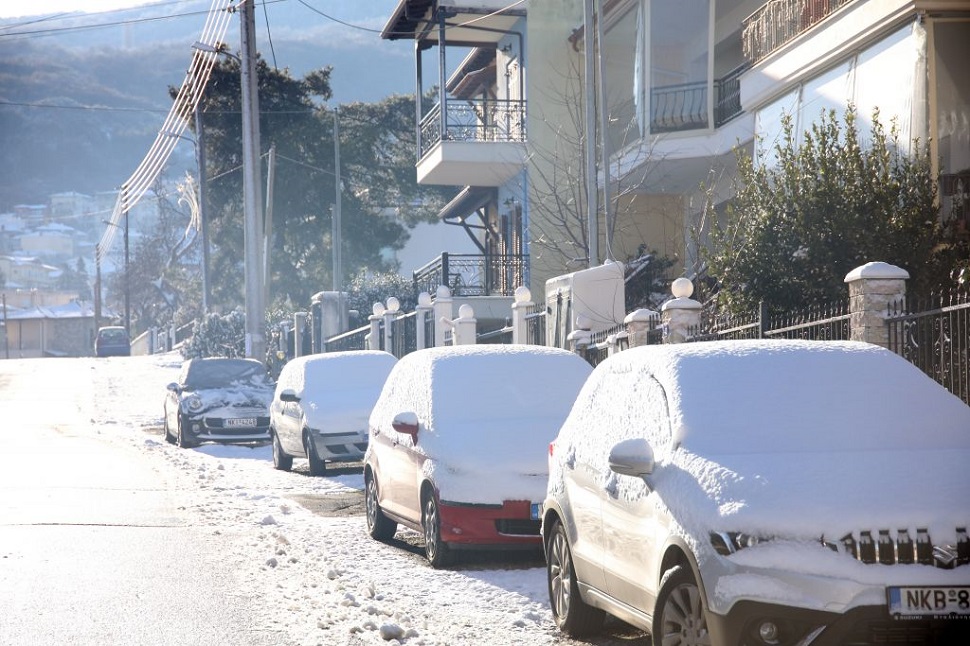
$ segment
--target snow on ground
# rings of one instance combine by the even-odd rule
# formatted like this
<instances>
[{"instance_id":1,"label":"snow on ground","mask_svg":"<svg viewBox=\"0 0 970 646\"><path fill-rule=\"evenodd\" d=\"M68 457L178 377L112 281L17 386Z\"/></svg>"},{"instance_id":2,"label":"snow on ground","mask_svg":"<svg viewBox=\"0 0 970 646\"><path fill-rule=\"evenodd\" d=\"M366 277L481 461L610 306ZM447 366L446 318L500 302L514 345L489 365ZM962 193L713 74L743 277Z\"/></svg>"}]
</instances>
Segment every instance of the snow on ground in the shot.
<instances>
[{"instance_id":1,"label":"snow on ground","mask_svg":"<svg viewBox=\"0 0 970 646\"><path fill-rule=\"evenodd\" d=\"M312 479L303 472L284 473L273 469L270 446L254 448L207 445L187 451L166 443L162 436L162 405L166 384L174 380L182 358L175 353L145 357L99 359L91 369L93 384L77 385L96 393L91 419L98 432L120 442L128 442L162 465L167 464L180 488L196 490L194 506L186 511L224 541L224 555L262 603L257 625L289 634L292 644L401 644L416 645L471 644L535 645L573 643L561 637L554 627L549 610L544 567L506 567L500 558L477 568L438 572L428 566L421 553L375 542L367 535L364 516L324 517L313 513L294 500L300 496L338 494L364 488L361 473Z\"/></svg>"}]
</instances>

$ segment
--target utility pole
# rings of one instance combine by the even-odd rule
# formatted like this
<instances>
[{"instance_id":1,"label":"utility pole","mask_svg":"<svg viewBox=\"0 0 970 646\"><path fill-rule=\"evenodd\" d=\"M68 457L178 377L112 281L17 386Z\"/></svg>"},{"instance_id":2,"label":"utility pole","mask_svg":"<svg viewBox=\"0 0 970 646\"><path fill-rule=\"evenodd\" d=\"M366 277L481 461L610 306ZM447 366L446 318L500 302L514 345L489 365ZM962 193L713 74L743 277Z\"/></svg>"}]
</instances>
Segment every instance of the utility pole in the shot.
<instances>
[{"instance_id":1,"label":"utility pole","mask_svg":"<svg viewBox=\"0 0 970 646\"><path fill-rule=\"evenodd\" d=\"M196 151L199 179L199 210L202 253L202 269L201 274L203 291L202 292L202 306L203 314L208 313L211 302L209 279L209 252L208 229L206 168L204 124L201 101L195 107L194 116L196 131Z\"/></svg>"},{"instance_id":2,"label":"utility pole","mask_svg":"<svg viewBox=\"0 0 970 646\"><path fill-rule=\"evenodd\" d=\"M270 259L272 240L273 206L276 160L276 147L274 142L269 149L267 165L267 190L265 212L265 229L263 233L263 272L264 303L269 302L269 292L271 280L271 263Z\"/></svg>"},{"instance_id":3,"label":"utility pole","mask_svg":"<svg viewBox=\"0 0 970 646\"><path fill-rule=\"evenodd\" d=\"M339 138L338 111L335 107L333 130L335 162L335 201L332 214L332 251L333 273L333 291L340 292L342 285L342 259L341 250L342 244L341 199L340 149Z\"/></svg>"},{"instance_id":4,"label":"utility pole","mask_svg":"<svg viewBox=\"0 0 970 646\"><path fill-rule=\"evenodd\" d=\"M596 151L596 102L595 98L594 23L593 11L595 0L584 0L584 69L586 145L585 153L586 165L587 218L588 238L588 268L599 265L598 197Z\"/></svg>"},{"instance_id":5,"label":"utility pole","mask_svg":"<svg viewBox=\"0 0 970 646\"><path fill-rule=\"evenodd\" d=\"M612 248L613 226L610 211L611 206L610 187L610 167L609 162L611 152L608 127L609 121L607 95L605 63L603 53L603 22L601 18L603 14L603 0L598 0L596 27L596 56L598 69L597 78L601 148L601 164L604 171L603 193L606 258L610 260L614 260Z\"/></svg>"},{"instance_id":6,"label":"utility pole","mask_svg":"<svg viewBox=\"0 0 970 646\"><path fill-rule=\"evenodd\" d=\"M94 306L95 330L100 329L100 322L102 315L101 273L100 254L100 242L95 244L95 254L96 270L94 299Z\"/></svg>"},{"instance_id":7,"label":"utility pole","mask_svg":"<svg viewBox=\"0 0 970 646\"><path fill-rule=\"evenodd\" d=\"M239 6L241 29L241 86L244 190L244 225L245 243L244 256L245 278L245 355L263 361L265 357L265 340L263 332L265 306L264 305L262 243L264 228L260 182L261 176L258 89L256 63L254 0L244 0Z\"/></svg>"}]
</instances>

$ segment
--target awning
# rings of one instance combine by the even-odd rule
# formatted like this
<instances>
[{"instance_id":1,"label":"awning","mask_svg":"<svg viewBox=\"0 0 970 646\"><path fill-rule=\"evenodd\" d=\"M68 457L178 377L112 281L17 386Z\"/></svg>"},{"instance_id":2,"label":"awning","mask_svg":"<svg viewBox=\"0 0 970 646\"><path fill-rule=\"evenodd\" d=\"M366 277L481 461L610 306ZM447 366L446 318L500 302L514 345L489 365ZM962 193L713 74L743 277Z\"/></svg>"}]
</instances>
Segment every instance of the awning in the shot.
<instances>
[{"instance_id":1,"label":"awning","mask_svg":"<svg viewBox=\"0 0 970 646\"><path fill-rule=\"evenodd\" d=\"M483 207L490 201L497 198L497 189L490 187L469 187L463 189L449 202L443 208L439 213L439 218L447 222L455 224L465 224L466 219Z\"/></svg>"}]
</instances>

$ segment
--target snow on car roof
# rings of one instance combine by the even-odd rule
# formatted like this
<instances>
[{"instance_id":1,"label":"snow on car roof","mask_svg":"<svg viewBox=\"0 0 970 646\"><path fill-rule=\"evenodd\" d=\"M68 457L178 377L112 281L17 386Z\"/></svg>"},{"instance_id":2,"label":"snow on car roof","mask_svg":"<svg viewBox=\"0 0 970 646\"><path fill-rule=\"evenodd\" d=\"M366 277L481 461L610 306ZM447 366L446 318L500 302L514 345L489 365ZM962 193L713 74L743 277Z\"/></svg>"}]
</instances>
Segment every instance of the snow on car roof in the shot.
<instances>
[{"instance_id":1,"label":"snow on car roof","mask_svg":"<svg viewBox=\"0 0 970 646\"><path fill-rule=\"evenodd\" d=\"M292 389L299 398L317 399L325 397L327 392L334 389L341 390L350 390L360 388L380 388L389 371L397 361L396 357L388 352L373 350L359 350L308 355L292 359L285 365L278 382L277 390Z\"/></svg>"},{"instance_id":2,"label":"snow on car roof","mask_svg":"<svg viewBox=\"0 0 970 646\"><path fill-rule=\"evenodd\" d=\"M477 478L454 479L451 490L457 499L470 502L503 500L499 473L544 475L548 472L547 450L591 369L588 363L576 355L562 349L524 345L475 345L432 348L412 353L401 359L392 372L369 420L372 428L389 428L394 416L403 412L415 412L420 422L419 441L415 449L445 463L455 472L495 475L485 488ZM440 485L446 474L441 469L435 476Z\"/></svg>"},{"instance_id":3,"label":"snow on car roof","mask_svg":"<svg viewBox=\"0 0 970 646\"><path fill-rule=\"evenodd\" d=\"M849 531L868 529L928 528L933 537L954 539L955 528L967 524L966 498L970 483L970 408L905 360L877 346L856 342L813 342L768 340L701 343L633 348L604 361L587 384L565 425L577 450L598 454L611 450L597 444L596 435L576 426L578 420L596 419L596 410L631 409L631 404L597 382L607 371L651 373L664 388L669 404L673 444L656 447L657 468L649 480L665 504L695 536L710 530L839 538ZM617 438L641 435L637 415L611 416L615 423L629 426L614 433ZM630 485L627 496L643 496L650 492ZM596 406L588 398L596 388Z\"/></svg>"}]
</instances>

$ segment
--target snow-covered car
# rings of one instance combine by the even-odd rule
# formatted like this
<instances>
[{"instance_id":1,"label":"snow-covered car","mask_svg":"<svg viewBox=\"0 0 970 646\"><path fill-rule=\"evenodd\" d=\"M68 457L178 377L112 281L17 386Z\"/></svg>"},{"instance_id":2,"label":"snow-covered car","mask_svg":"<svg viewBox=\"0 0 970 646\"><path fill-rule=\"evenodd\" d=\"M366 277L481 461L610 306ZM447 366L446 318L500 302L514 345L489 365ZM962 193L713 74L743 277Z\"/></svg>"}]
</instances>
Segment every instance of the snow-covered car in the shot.
<instances>
[{"instance_id":1,"label":"snow-covered car","mask_svg":"<svg viewBox=\"0 0 970 646\"><path fill-rule=\"evenodd\" d=\"M431 348L407 354L394 366L370 418L370 439L364 469L367 532L377 540L389 540L400 524L424 533L426 557L434 568L449 564L455 550L465 548L541 548L538 509L546 491L547 471L546 451L592 367L578 356L561 349L522 345L476 345Z\"/></svg>"},{"instance_id":2,"label":"snow-covered car","mask_svg":"<svg viewBox=\"0 0 970 646\"><path fill-rule=\"evenodd\" d=\"M320 476L326 473L326 462L344 462L361 460L367 447L369 416L387 377L397 360L392 354L381 351L362 350L310 355L293 359L284 366L280 374L270 412L270 432L273 444L273 458L275 469L290 470L294 458L307 458L311 475Z\"/></svg>"},{"instance_id":3,"label":"snow-covered car","mask_svg":"<svg viewBox=\"0 0 970 646\"><path fill-rule=\"evenodd\" d=\"M623 351L602 362L590 377L549 451L550 475L542 522L553 617L561 630L574 636L598 630L606 612L652 633L653 644L765 645L926 644L964 643L970 621L970 408L904 359L877 346L855 342L737 341L642 347Z\"/></svg>"},{"instance_id":4,"label":"snow-covered car","mask_svg":"<svg viewBox=\"0 0 970 646\"><path fill-rule=\"evenodd\" d=\"M204 358L185 361L182 365L176 382L168 384L164 407L164 429L166 440L181 447L192 447L207 441L230 444L255 444L269 442L269 407L273 398L275 385L262 363L254 359L232 358Z\"/></svg>"}]
</instances>

